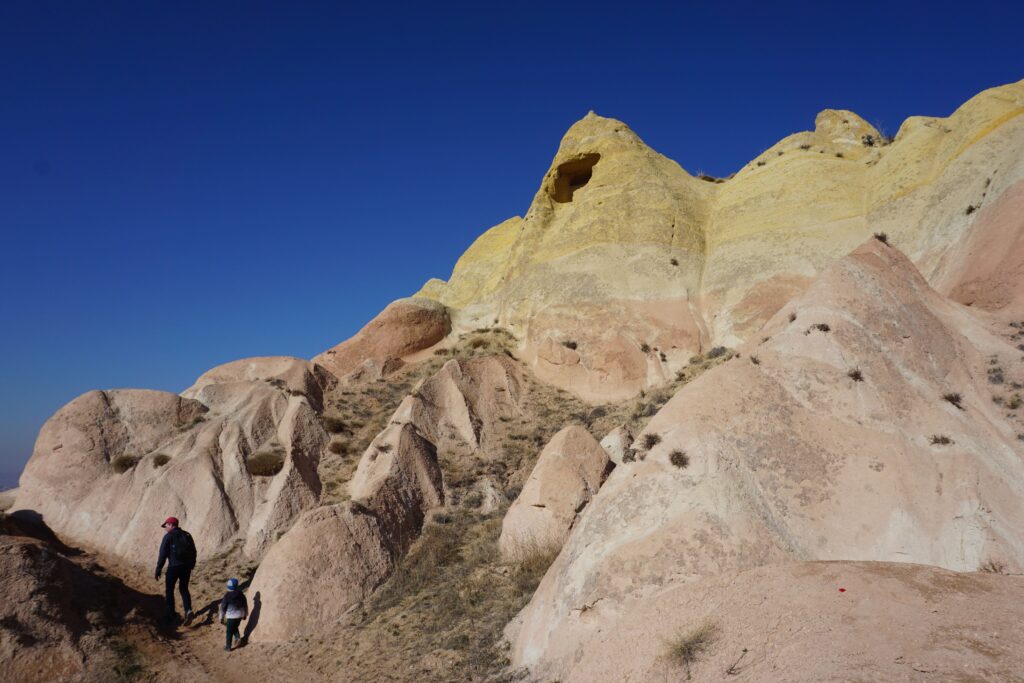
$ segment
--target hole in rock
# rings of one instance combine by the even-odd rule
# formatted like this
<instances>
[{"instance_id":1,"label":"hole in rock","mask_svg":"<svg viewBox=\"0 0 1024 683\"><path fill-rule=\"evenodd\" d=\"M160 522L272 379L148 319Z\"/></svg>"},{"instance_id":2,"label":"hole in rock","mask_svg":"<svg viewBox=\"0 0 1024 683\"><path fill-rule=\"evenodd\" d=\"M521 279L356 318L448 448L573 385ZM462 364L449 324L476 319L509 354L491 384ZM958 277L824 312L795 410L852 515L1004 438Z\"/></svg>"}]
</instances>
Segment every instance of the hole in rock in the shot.
<instances>
[{"instance_id":1,"label":"hole in rock","mask_svg":"<svg viewBox=\"0 0 1024 683\"><path fill-rule=\"evenodd\" d=\"M574 193L588 183L592 176L592 170L601 158L599 153L587 153L576 159L563 163L557 167L552 196L555 201L561 203L572 202Z\"/></svg>"}]
</instances>

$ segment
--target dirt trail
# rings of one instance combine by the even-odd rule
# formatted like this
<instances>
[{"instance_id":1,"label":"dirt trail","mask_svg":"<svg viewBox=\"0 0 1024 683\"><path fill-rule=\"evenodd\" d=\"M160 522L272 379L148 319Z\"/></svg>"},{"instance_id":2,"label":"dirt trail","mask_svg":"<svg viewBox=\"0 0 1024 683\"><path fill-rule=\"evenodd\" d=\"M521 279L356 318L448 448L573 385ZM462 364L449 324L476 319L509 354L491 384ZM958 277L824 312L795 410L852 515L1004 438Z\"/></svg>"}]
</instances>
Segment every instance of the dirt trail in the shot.
<instances>
[{"instance_id":1,"label":"dirt trail","mask_svg":"<svg viewBox=\"0 0 1024 683\"><path fill-rule=\"evenodd\" d=\"M151 569L133 566L94 552L86 552L74 558L77 563L97 567L123 581L125 585L145 595L147 599L138 606L138 613L124 627L119 636L131 646L131 674L121 679L143 682L216 681L220 683L250 683L261 680L322 681L324 676L315 674L300 645L247 644L230 652L224 651L224 628L217 620L218 602L223 593L220 567L197 567L190 585L195 616L190 624L163 626L159 621L163 598L163 580L154 580ZM243 622L243 634L252 629L247 622ZM253 596L249 596L251 612L253 608Z\"/></svg>"}]
</instances>

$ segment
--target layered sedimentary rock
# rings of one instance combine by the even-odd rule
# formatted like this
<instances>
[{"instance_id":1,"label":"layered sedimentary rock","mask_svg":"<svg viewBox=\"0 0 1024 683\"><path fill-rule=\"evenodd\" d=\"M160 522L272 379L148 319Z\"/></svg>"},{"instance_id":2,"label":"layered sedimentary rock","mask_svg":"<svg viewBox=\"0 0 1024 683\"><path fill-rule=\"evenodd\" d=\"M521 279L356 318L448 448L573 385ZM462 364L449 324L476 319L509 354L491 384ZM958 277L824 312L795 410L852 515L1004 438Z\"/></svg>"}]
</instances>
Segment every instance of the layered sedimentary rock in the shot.
<instances>
[{"instance_id":1,"label":"layered sedimentary rock","mask_svg":"<svg viewBox=\"0 0 1024 683\"><path fill-rule=\"evenodd\" d=\"M513 559L527 557L531 554L556 551L560 549L576 521L578 515L597 492L613 466L606 452L593 436L582 427L574 425L565 428L553 437L541 452L534 468L520 493L504 517L498 546L504 556Z\"/></svg>"},{"instance_id":2,"label":"layered sedimentary rock","mask_svg":"<svg viewBox=\"0 0 1024 683\"><path fill-rule=\"evenodd\" d=\"M973 299L978 306L1004 309L1016 297L1021 266L1019 197L1024 171L1024 86L1024 82L984 91L946 118L911 117L891 142L853 112L827 109L817 116L814 130L785 137L725 181L699 179L650 149L624 123L590 114L569 129L525 217L511 219L487 231L462 256L448 281L432 280L418 294L448 304L458 328L500 322L521 337L523 353L539 377L593 400L623 398L666 379L694 353L718 344L733 346L747 340L788 300L803 291L818 272L875 232L885 232L942 292ZM991 281L1000 294L973 295ZM997 257L990 253L998 245L1010 253Z\"/></svg>"},{"instance_id":3,"label":"layered sedimentary rock","mask_svg":"<svg viewBox=\"0 0 1024 683\"><path fill-rule=\"evenodd\" d=\"M148 390L92 391L67 404L43 426L23 475L13 510L29 510L42 515L44 522L63 538L140 563L153 563L160 538L160 525L167 516L176 516L196 540L200 559L222 553L238 540L248 555L257 559L303 510L316 504L321 486L315 470L327 439L314 406L321 402L324 374L305 360L280 358L240 360L205 373L183 396Z\"/></svg>"},{"instance_id":4,"label":"layered sedimentary rock","mask_svg":"<svg viewBox=\"0 0 1024 683\"><path fill-rule=\"evenodd\" d=\"M637 460L617 468L584 511L566 546L525 611L514 649L514 662L540 668L556 678L568 671L576 651L596 635L594 624L575 616L573 609L597 602L614 614L656 587L700 576L795 560L873 560L921 563L968 572L991 560L1013 572L1024 568L1024 546L1017 530L1024 528L1024 447L1020 415L993 401L992 370L997 367L1001 382L1024 382L1020 352L966 309L935 292L897 249L872 239L849 256L828 268L803 295L787 304L735 358L686 386L655 416L636 440Z\"/></svg>"}]
</instances>

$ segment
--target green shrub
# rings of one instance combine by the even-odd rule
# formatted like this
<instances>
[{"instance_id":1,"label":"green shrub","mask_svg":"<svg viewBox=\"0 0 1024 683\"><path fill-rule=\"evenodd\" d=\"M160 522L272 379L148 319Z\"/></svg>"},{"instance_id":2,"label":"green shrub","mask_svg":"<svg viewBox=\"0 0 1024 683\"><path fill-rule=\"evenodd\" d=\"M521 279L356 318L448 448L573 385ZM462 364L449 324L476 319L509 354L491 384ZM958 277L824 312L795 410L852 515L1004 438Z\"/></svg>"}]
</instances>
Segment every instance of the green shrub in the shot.
<instances>
[{"instance_id":1,"label":"green shrub","mask_svg":"<svg viewBox=\"0 0 1024 683\"><path fill-rule=\"evenodd\" d=\"M861 382L864 380L862 372L859 368L855 368L848 371L847 376L851 379L856 382Z\"/></svg>"},{"instance_id":2,"label":"green shrub","mask_svg":"<svg viewBox=\"0 0 1024 683\"><path fill-rule=\"evenodd\" d=\"M943 435L932 435L930 438L930 443L933 445L950 445L954 443L952 439L947 436Z\"/></svg>"}]
</instances>

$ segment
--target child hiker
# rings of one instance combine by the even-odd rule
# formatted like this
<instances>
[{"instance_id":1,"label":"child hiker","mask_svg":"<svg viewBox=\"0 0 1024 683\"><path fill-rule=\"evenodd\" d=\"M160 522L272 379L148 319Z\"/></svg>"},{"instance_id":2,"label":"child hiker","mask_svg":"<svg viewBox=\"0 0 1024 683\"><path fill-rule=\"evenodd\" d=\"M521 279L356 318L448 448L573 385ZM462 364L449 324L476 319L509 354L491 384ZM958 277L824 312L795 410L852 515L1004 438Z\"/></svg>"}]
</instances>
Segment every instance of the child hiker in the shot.
<instances>
[{"instance_id":1,"label":"child hiker","mask_svg":"<svg viewBox=\"0 0 1024 683\"><path fill-rule=\"evenodd\" d=\"M219 611L220 624L226 624L226 638L225 651L231 651L233 641L240 640L239 626L241 621L248 617L248 604L244 593L238 589L238 579L230 578L227 582L228 591L220 602Z\"/></svg>"}]
</instances>

